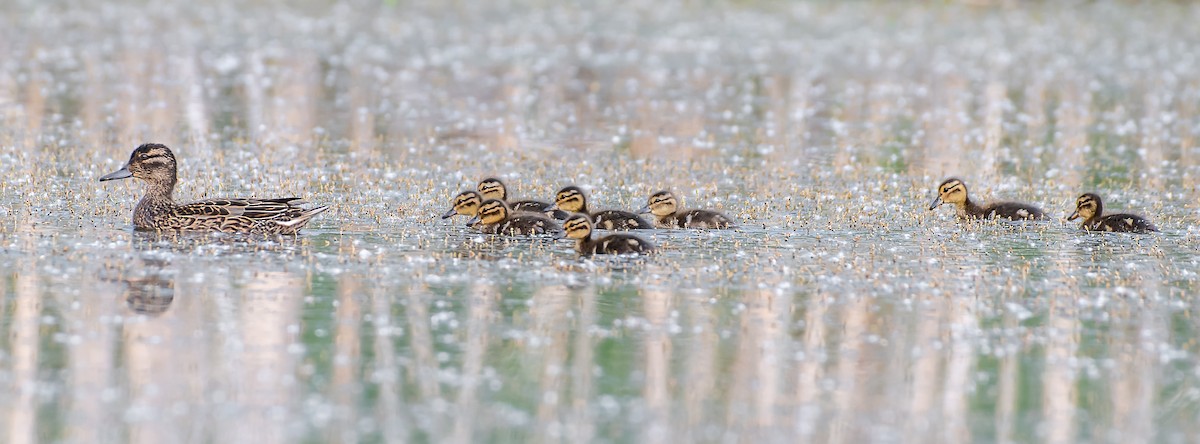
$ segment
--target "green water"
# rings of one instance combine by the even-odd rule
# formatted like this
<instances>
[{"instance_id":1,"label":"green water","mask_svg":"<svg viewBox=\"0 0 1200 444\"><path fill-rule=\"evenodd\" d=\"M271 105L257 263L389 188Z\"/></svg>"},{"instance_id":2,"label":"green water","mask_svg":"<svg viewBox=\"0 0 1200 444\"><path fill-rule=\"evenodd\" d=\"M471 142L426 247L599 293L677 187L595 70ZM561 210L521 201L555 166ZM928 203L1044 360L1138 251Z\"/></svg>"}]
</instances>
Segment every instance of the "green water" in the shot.
<instances>
[{"instance_id":1,"label":"green water","mask_svg":"<svg viewBox=\"0 0 1200 444\"><path fill-rule=\"evenodd\" d=\"M90 3L17 1L0 7L0 271L0 442L922 442L1193 442L1200 439L1196 309L1200 270L1197 176L1200 169L1200 7L1175 3L988 6L945 4L734 2L730 3L454 4L404 2ZM657 189L673 189L687 207L717 208L740 222L735 231L645 231L660 252L648 257L579 259L568 240L484 237L440 216L456 193L491 175L505 178L514 197L546 199L572 183L590 190L591 208L635 210ZM166 142L180 161L178 198L296 195L332 207L296 237L134 233L129 220L142 184L96 180L121 166L135 145ZM964 178L976 199L1034 202L1054 217L1034 223L957 223L951 209L926 210L936 184L949 175ZM1102 194L1107 208L1147 215L1163 232L1151 235L1087 234L1064 220L1079 193Z\"/></svg>"}]
</instances>

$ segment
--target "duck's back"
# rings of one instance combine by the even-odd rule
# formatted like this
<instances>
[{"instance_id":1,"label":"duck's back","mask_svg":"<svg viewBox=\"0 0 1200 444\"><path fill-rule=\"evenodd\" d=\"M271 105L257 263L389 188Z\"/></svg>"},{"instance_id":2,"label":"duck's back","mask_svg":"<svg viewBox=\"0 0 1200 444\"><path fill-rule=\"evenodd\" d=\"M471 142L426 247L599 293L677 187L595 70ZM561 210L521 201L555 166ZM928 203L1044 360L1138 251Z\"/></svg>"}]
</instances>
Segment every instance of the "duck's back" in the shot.
<instances>
[{"instance_id":1,"label":"duck's back","mask_svg":"<svg viewBox=\"0 0 1200 444\"><path fill-rule=\"evenodd\" d=\"M592 254L633 254L648 253L654 250L654 246L640 237L624 234L614 234L597 239L581 242L579 248L581 254L589 255Z\"/></svg>"},{"instance_id":2,"label":"duck's back","mask_svg":"<svg viewBox=\"0 0 1200 444\"><path fill-rule=\"evenodd\" d=\"M562 229L557 223L544 216L533 214L521 214L510 217L504 221L495 225L491 233L495 234L512 235L530 235L553 234L561 233Z\"/></svg>"},{"instance_id":3,"label":"duck's back","mask_svg":"<svg viewBox=\"0 0 1200 444\"><path fill-rule=\"evenodd\" d=\"M1141 216L1130 214L1111 214L1102 217L1094 223L1091 229L1095 231L1122 232L1144 233L1149 232L1157 232L1158 230L1149 220Z\"/></svg>"},{"instance_id":4,"label":"duck's back","mask_svg":"<svg viewBox=\"0 0 1200 444\"><path fill-rule=\"evenodd\" d=\"M698 229L721 229L733 227L733 221L721 213L715 211L695 209L683 211L659 220L659 225L665 227L695 228Z\"/></svg>"},{"instance_id":5,"label":"duck's back","mask_svg":"<svg viewBox=\"0 0 1200 444\"><path fill-rule=\"evenodd\" d=\"M508 202L511 209L515 212L523 212L543 214L554 219L563 220L570 216L567 212L553 208L553 204L544 201L534 200L522 200L518 201Z\"/></svg>"},{"instance_id":6,"label":"duck's back","mask_svg":"<svg viewBox=\"0 0 1200 444\"><path fill-rule=\"evenodd\" d=\"M616 210L599 211L591 215L596 227L611 230L651 229L653 225L631 212Z\"/></svg>"},{"instance_id":7,"label":"duck's back","mask_svg":"<svg viewBox=\"0 0 1200 444\"><path fill-rule=\"evenodd\" d=\"M1042 219L1046 216L1041 209L1032 205L1018 202L1001 202L990 205L986 208L983 216L987 218L1003 218L1013 220L1035 220Z\"/></svg>"}]
</instances>

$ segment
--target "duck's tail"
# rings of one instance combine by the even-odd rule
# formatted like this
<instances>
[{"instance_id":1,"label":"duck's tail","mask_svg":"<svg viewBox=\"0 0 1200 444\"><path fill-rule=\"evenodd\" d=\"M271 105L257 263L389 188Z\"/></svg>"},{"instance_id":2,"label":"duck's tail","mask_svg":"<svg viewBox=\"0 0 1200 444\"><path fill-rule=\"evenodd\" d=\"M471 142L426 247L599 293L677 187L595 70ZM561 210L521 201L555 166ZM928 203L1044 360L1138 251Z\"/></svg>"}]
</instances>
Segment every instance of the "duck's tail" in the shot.
<instances>
[{"instance_id":1,"label":"duck's tail","mask_svg":"<svg viewBox=\"0 0 1200 444\"><path fill-rule=\"evenodd\" d=\"M272 220L277 224L293 232L297 231L304 227L312 218L328 210L331 207L327 205L313 208L306 211L294 218L289 220Z\"/></svg>"}]
</instances>

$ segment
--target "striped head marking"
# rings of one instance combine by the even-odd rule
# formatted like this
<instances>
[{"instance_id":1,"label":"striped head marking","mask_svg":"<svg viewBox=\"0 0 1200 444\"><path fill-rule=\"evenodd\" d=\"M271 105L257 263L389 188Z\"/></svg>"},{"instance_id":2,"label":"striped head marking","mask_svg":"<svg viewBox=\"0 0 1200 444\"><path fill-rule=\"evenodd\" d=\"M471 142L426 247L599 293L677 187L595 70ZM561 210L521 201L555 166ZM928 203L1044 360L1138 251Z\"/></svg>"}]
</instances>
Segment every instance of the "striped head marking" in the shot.
<instances>
[{"instance_id":1,"label":"striped head marking","mask_svg":"<svg viewBox=\"0 0 1200 444\"><path fill-rule=\"evenodd\" d=\"M929 207L930 210L937 208L944 203L959 204L965 203L967 199L967 187L960 179L954 178L949 178L940 184L937 189L937 195Z\"/></svg>"},{"instance_id":2,"label":"striped head marking","mask_svg":"<svg viewBox=\"0 0 1200 444\"><path fill-rule=\"evenodd\" d=\"M499 178L487 178L477 184L477 191L481 194L484 199L488 199L507 200L507 190L505 185Z\"/></svg>"},{"instance_id":3,"label":"striped head marking","mask_svg":"<svg viewBox=\"0 0 1200 444\"><path fill-rule=\"evenodd\" d=\"M455 196L452 200L452 208L441 216L444 219L449 218L455 215L475 216L482 202L480 194L474 191L465 191Z\"/></svg>"},{"instance_id":4,"label":"striped head marking","mask_svg":"<svg viewBox=\"0 0 1200 444\"><path fill-rule=\"evenodd\" d=\"M678 207L677 199L672 192L664 190L655 193L650 196L645 207L643 207L638 213L651 213L657 216L668 216L675 213Z\"/></svg>"},{"instance_id":5,"label":"striped head marking","mask_svg":"<svg viewBox=\"0 0 1200 444\"><path fill-rule=\"evenodd\" d=\"M101 177L101 181L121 179L133 177L152 182L174 185L176 178L176 160L171 150L163 144L147 143L136 148L132 153L128 162L119 170Z\"/></svg>"},{"instance_id":6,"label":"striped head marking","mask_svg":"<svg viewBox=\"0 0 1200 444\"><path fill-rule=\"evenodd\" d=\"M590 237L592 230L592 222L587 215L577 214L570 217L563 223L563 227L566 237L577 239L586 239Z\"/></svg>"},{"instance_id":7,"label":"striped head marking","mask_svg":"<svg viewBox=\"0 0 1200 444\"><path fill-rule=\"evenodd\" d=\"M556 195L555 200L555 204L558 208L568 212L582 212L586 205L586 197L582 189L575 186L569 186L560 190Z\"/></svg>"},{"instance_id":8,"label":"striped head marking","mask_svg":"<svg viewBox=\"0 0 1200 444\"><path fill-rule=\"evenodd\" d=\"M490 225L502 222L507 219L510 211L506 203L502 201L494 199L483 201L478 210L477 218L485 225Z\"/></svg>"},{"instance_id":9,"label":"striped head marking","mask_svg":"<svg viewBox=\"0 0 1200 444\"><path fill-rule=\"evenodd\" d=\"M1093 193L1086 193L1077 198L1075 211L1068 217L1068 220L1074 220L1077 218L1082 218L1086 221L1102 213L1102 203L1100 197Z\"/></svg>"}]
</instances>

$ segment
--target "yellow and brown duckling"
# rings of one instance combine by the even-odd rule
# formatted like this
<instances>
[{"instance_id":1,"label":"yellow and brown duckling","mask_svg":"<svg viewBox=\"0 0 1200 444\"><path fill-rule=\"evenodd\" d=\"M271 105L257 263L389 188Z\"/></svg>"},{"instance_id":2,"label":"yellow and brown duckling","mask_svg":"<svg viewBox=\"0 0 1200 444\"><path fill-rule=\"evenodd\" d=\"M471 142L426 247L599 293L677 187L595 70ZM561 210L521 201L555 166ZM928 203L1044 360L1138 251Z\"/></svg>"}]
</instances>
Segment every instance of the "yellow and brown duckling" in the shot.
<instances>
[{"instance_id":1,"label":"yellow and brown duckling","mask_svg":"<svg viewBox=\"0 0 1200 444\"><path fill-rule=\"evenodd\" d=\"M482 204L483 200L479 193L472 191L464 191L455 196L452 200L452 206L447 212L442 215L442 219L447 219L457 215L462 215L471 217L475 217L479 208ZM472 227L478 228L476 225Z\"/></svg>"},{"instance_id":2,"label":"yellow and brown duckling","mask_svg":"<svg viewBox=\"0 0 1200 444\"><path fill-rule=\"evenodd\" d=\"M620 210L608 210L591 213L587 206L587 197L583 190L575 186L569 186L557 191L554 208L564 210L568 212L585 214L591 217L592 222L595 227L611 230L652 229L652 225L634 213Z\"/></svg>"},{"instance_id":3,"label":"yellow and brown duckling","mask_svg":"<svg viewBox=\"0 0 1200 444\"><path fill-rule=\"evenodd\" d=\"M516 235L525 235L562 234L562 229L558 224L545 216L534 213L514 214L506 202L495 199L489 199L482 202L475 217L467 224L472 226L478 222L482 231L489 234Z\"/></svg>"},{"instance_id":4,"label":"yellow and brown duckling","mask_svg":"<svg viewBox=\"0 0 1200 444\"><path fill-rule=\"evenodd\" d=\"M146 193L136 206L133 215L133 224L137 230L180 230L217 231L231 233L280 234L296 234L315 216L327 210L328 206L306 208L299 206L307 203L295 197L262 199L252 198L229 198L211 199L182 204L175 204L172 194L177 181L177 166L175 156L166 145L149 143L141 145L134 150L129 160L121 169L101 177L100 181L118 180L133 177L147 182Z\"/></svg>"},{"instance_id":5,"label":"yellow and brown duckling","mask_svg":"<svg viewBox=\"0 0 1200 444\"><path fill-rule=\"evenodd\" d=\"M1149 220L1141 216L1125 213L1104 215L1102 199L1096 194L1092 193L1085 193L1076 200L1076 210L1068 217L1068 221L1083 218L1081 228L1090 231L1125 232L1140 233L1157 232L1158 230Z\"/></svg>"},{"instance_id":6,"label":"yellow and brown duckling","mask_svg":"<svg viewBox=\"0 0 1200 444\"><path fill-rule=\"evenodd\" d=\"M929 207L929 211L935 209L945 203L955 204L958 218L965 219L1003 218L1013 220L1036 220L1045 218L1044 212L1036 206L1017 202L998 202L983 206L978 205L969 198L967 188L964 182L957 178L949 178L938 186L937 195Z\"/></svg>"},{"instance_id":7,"label":"yellow and brown duckling","mask_svg":"<svg viewBox=\"0 0 1200 444\"><path fill-rule=\"evenodd\" d=\"M651 213L655 216L657 228L724 229L734 227L733 221L723 214L715 211L699 209L680 210L677 199L672 192L664 190L651 195L646 206L639 210L639 214Z\"/></svg>"},{"instance_id":8,"label":"yellow and brown duckling","mask_svg":"<svg viewBox=\"0 0 1200 444\"><path fill-rule=\"evenodd\" d=\"M541 213L559 220L565 219L569 214L563 211L554 209L552 203L538 200L518 200L510 201L507 192L507 187L499 178L488 178L481 181L477 186L477 190L484 199L495 199L503 201L508 204L511 211L516 212L526 212Z\"/></svg>"},{"instance_id":9,"label":"yellow and brown duckling","mask_svg":"<svg viewBox=\"0 0 1200 444\"><path fill-rule=\"evenodd\" d=\"M585 214L576 214L569 217L563 224L563 229L566 237L576 239L576 250L582 255L605 254L642 254L654 252L654 246L640 237L628 234L614 234L592 239L593 224L591 219Z\"/></svg>"}]
</instances>

